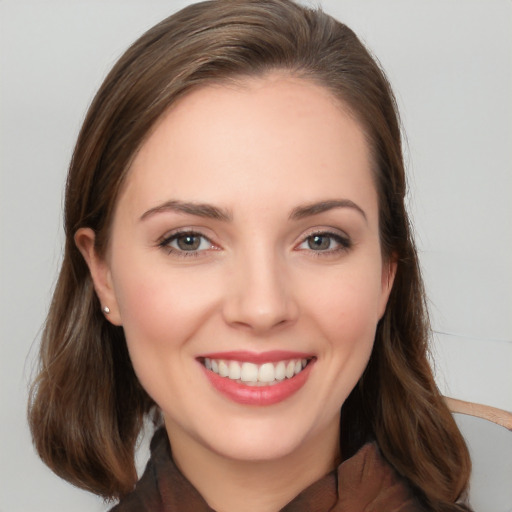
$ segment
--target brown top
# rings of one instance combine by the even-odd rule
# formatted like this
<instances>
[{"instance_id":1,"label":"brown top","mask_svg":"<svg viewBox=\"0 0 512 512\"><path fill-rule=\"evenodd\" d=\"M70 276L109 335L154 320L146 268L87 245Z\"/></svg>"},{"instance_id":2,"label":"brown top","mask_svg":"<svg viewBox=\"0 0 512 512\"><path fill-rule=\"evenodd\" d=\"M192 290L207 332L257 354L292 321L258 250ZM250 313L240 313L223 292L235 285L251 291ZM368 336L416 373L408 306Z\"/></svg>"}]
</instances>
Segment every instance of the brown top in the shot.
<instances>
[{"instance_id":1,"label":"brown top","mask_svg":"<svg viewBox=\"0 0 512 512\"><path fill-rule=\"evenodd\" d=\"M403 479L384 461L375 443L367 443L353 457L345 461L337 468L304 490L282 509L282 512L425 512ZM169 442L165 429L160 429L155 434L151 443L151 458L142 477L134 490L121 501L111 512L214 512L194 487L181 473L173 462Z\"/></svg>"}]
</instances>

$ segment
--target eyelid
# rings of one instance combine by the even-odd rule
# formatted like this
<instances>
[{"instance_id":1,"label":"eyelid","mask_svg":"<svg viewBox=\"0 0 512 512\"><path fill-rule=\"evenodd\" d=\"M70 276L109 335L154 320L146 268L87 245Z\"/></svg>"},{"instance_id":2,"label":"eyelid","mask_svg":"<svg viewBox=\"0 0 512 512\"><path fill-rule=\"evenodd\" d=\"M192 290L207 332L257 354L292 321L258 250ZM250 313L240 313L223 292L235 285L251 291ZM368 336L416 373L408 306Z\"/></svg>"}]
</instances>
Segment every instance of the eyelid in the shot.
<instances>
[{"instance_id":1,"label":"eyelid","mask_svg":"<svg viewBox=\"0 0 512 512\"><path fill-rule=\"evenodd\" d=\"M211 237L203 233L200 229L189 227L182 227L168 232L157 241L157 246L168 251L169 254L174 254L182 257L199 256L209 250L218 250L220 247L216 243L212 241ZM189 250L191 251L181 250L170 245L172 242L181 236L186 236L186 235L198 237L202 238L208 241L209 245L208 249Z\"/></svg>"},{"instance_id":2,"label":"eyelid","mask_svg":"<svg viewBox=\"0 0 512 512\"><path fill-rule=\"evenodd\" d=\"M301 234L298 238L302 243L306 239L311 236L325 234L323 235L328 235L340 237L349 240L352 238L343 230L338 228L323 226L318 226L320 227L315 227L308 229Z\"/></svg>"},{"instance_id":3,"label":"eyelid","mask_svg":"<svg viewBox=\"0 0 512 512\"><path fill-rule=\"evenodd\" d=\"M211 250L218 250L222 248L200 229L192 227L181 227L166 233L157 242L157 246L168 251L169 254L174 254L181 257L200 256ZM295 246L295 250L302 250L320 255L327 255L343 251L347 251L351 249L353 244L351 237L345 232L337 228L327 227L316 227L310 229L302 234ZM208 242L209 247L205 249L197 249L188 251L173 247L170 244L179 237L187 235L202 238ZM309 238L315 235L329 237L337 243L337 247L330 249L319 250L300 248Z\"/></svg>"},{"instance_id":4,"label":"eyelid","mask_svg":"<svg viewBox=\"0 0 512 512\"><path fill-rule=\"evenodd\" d=\"M353 242L350 236L345 232L336 228L327 228L320 227L316 228L312 228L301 235L299 241L296 245L296 249L315 253L315 255L327 255L342 251L346 251L351 249L353 245ZM311 237L322 235L333 239L340 245L333 249L321 250L315 251L312 249L300 249L300 246L306 242Z\"/></svg>"}]
</instances>

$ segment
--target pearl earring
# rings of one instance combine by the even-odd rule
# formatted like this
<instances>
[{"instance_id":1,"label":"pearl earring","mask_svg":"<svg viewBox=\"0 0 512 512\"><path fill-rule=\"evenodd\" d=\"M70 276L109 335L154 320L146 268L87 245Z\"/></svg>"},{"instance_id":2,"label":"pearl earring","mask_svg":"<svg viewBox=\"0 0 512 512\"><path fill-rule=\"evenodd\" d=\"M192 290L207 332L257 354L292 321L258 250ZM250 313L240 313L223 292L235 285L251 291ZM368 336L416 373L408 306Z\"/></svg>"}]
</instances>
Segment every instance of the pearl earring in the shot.
<instances>
[{"instance_id":1,"label":"pearl earring","mask_svg":"<svg viewBox=\"0 0 512 512\"><path fill-rule=\"evenodd\" d=\"M108 306L104 306L103 308L103 312L108 315L110 312L110 310Z\"/></svg>"}]
</instances>

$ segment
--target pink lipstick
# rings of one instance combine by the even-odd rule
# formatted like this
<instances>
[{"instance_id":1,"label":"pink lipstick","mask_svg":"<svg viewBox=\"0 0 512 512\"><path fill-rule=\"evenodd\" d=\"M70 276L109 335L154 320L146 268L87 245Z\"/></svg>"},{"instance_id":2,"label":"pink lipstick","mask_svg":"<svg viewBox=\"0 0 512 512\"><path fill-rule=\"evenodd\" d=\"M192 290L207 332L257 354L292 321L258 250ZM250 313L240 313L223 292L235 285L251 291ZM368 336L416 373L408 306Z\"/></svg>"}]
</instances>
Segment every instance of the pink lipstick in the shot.
<instances>
[{"instance_id":1,"label":"pink lipstick","mask_svg":"<svg viewBox=\"0 0 512 512\"><path fill-rule=\"evenodd\" d=\"M210 353L197 358L201 364L207 378L214 388L229 399L241 404L266 406L278 403L285 400L297 392L307 382L316 358L309 354L301 352L279 351L271 351L263 353L257 353L242 351Z\"/></svg>"}]
</instances>

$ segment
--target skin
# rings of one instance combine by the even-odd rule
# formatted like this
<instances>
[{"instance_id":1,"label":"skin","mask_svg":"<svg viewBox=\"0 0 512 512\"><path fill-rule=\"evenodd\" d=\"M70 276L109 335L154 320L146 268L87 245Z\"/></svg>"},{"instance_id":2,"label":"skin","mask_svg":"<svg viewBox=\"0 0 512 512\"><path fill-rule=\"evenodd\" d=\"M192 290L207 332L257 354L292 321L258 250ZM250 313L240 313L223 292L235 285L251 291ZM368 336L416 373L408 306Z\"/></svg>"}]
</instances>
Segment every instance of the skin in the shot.
<instances>
[{"instance_id":1,"label":"skin","mask_svg":"<svg viewBox=\"0 0 512 512\"><path fill-rule=\"evenodd\" d=\"M352 115L325 88L281 73L243 80L235 85L214 85L192 91L163 116L137 155L115 210L109 249L104 259L94 252L94 231L84 227L74 237L90 268L100 302L110 308L109 321L124 328L130 355L139 380L162 410L177 465L215 510L275 511L282 507L304 488L334 468L339 461L339 409L365 369L372 350L376 326L384 311L394 278L395 264L383 261L379 241L378 206L369 150L363 131ZM201 354L242 349L258 353L273 350L303 351L316 357L305 386L284 401L264 407L234 403L212 387L197 359ZM170 200L212 204L231 219L209 217L158 207ZM182 251L176 238L166 247L161 243L179 228L202 234L197 251ZM299 218L289 218L292 212L303 205L341 199L352 203L317 213L307 212ZM324 250L311 243L313 233L333 233L322 237ZM338 241L349 240L348 247Z\"/></svg>"}]
</instances>

